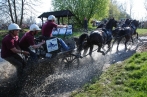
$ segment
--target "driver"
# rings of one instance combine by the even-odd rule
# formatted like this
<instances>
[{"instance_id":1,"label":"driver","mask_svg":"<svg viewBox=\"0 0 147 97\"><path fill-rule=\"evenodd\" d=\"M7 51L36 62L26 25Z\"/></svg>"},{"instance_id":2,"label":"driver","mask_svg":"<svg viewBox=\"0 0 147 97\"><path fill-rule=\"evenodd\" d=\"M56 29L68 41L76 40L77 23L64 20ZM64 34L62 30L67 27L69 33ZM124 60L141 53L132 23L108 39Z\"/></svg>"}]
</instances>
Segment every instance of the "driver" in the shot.
<instances>
[{"instance_id":1,"label":"driver","mask_svg":"<svg viewBox=\"0 0 147 97\"><path fill-rule=\"evenodd\" d=\"M59 25L55 23L56 19L54 15L50 15L49 17L48 15L48 20L42 27L42 35L47 39L51 37L52 37L52 30L55 28L64 28L68 26L66 25ZM61 45L64 51L65 50L66 51L70 49L66 43L60 38L58 38L59 42Z\"/></svg>"},{"instance_id":2,"label":"driver","mask_svg":"<svg viewBox=\"0 0 147 97\"><path fill-rule=\"evenodd\" d=\"M37 34L39 34L37 33L41 30L38 25L34 24L33 23L30 27L28 32L24 34L19 43L20 48L29 52L30 54L30 56L33 61L37 61L37 54L35 52L31 51L31 49L29 48L31 48L35 49L40 47L41 46L46 42L44 41L40 42L39 44L35 44L34 36Z\"/></svg>"},{"instance_id":3,"label":"driver","mask_svg":"<svg viewBox=\"0 0 147 97\"><path fill-rule=\"evenodd\" d=\"M21 29L17 24L13 23L9 25L8 28L9 33L4 37L2 41L1 56L2 58L9 62L16 67L17 71L17 77L20 78L21 78L23 71L23 70L25 66L26 65L24 61L19 55L21 53L25 55L27 55L30 53L26 51L22 51L19 46L18 43L19 43L19 39L18 34L19 36L19 30Z\"/></svg>"}]
</instances>

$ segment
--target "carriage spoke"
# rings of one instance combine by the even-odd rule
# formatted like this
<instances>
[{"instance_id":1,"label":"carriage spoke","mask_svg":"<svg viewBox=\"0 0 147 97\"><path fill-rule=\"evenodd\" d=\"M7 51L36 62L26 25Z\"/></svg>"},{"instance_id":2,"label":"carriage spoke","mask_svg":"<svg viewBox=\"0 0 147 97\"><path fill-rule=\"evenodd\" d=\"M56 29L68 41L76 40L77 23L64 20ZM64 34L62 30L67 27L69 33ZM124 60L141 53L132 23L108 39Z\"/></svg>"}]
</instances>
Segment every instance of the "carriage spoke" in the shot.
<instances>
[{"instance_id":1,"label":"carriage spoke","mask_svg":"<svg viewBox=\"0 0 147 97\"><path fill-rule=\"evenodd\" d=\"M61 60L61 64L59 64L63 66L59 67L62 69L67 68L68 69L73 67L76 66L78 67L79 65L79 58L77 58L77 57L70 54L68 56L64 56Z\"/></svg>"}]
</instances>

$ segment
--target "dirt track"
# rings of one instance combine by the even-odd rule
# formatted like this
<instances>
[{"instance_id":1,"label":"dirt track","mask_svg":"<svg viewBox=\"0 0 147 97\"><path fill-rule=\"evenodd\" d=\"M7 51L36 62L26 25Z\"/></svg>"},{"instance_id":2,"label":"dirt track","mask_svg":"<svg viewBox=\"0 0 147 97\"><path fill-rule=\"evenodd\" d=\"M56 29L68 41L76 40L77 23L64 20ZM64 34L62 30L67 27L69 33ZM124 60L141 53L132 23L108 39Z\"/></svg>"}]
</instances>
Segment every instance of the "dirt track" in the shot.
<instances>
[{"instance_id":1,"label":"dirt track","mask_svg":"<svg viewBox=\"0 0 147 97\"><path fill-rule=\"evenodd\" d=\"M44 66L40 68L39 69L38 71L32 74L34 76L27 77L23 83L20 91L17 92L19 92L19 96L18 97L28 97L32 97L36 96L40 97L40 96L59 97L68 97L71 92L76 90L77 89L78 89L86 83L92 81L92 78L95 76L100 76L104 70L110 66L110 64L117 62L123 61L125 59L131 56L138 51L142 51L146 49L146 46L145 48L147 38L146 37L143 39L141 39L142 43L140 41L137 45L137 43L131 47L130 46L130 50L125 51L124 49L124 45L121 45L119 48L119 52L116 53L116 46L114 46L112 52L104 56L99 53L95 52L93 52L92 57L87 56L87 57L80 59L80 66L78 69L74 68L67 70L65 70L61 72L55 71L54 75L50 73L49 70L48 66ZM0 64L0 77L1 83L4 81L5 83L4 79L11 77L13 75L12 79L13 77L14 79L16 75L15 72L15 68L10 64L7 63L9 62L3 62L5 61L1 60ZM9 86L6 85L8 84L0 84L0 89L6 89L6 91L5 92L7 91L7 87L11 87L13 88L15 85L10 84ZM9 94L14 92L9 92L5 94L11 95ZM20 88L15 88L16 90L16 91ZM9 89L8 89L8 90L12 91ZM2 94L1 90L0 91Z\"/></svg>"}]
</instances>

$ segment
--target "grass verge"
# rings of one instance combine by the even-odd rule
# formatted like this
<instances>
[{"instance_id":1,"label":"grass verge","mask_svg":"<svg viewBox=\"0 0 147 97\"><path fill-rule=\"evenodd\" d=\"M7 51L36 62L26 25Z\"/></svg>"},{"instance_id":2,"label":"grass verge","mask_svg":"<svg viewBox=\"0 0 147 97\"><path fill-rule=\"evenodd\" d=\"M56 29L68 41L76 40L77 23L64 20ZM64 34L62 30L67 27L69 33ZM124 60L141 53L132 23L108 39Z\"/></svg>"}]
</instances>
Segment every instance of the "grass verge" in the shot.
<instances>
[{"instance_id":1,"label":"grass verge","mask_svg":"<svg viewBox=\"0 0 147 97\"><path fill-rule=\"evenodd\" d=\"M81 90L77 92L73 92L71 96L72 97L146 97L147 93L146 90L147 92L147 52L143 52L141 53L137 53L135 54L131 57L123 62L119 64L114 64L110 66L110 68L99 77L101 78L94 78L96 79L100 79L93 83L89 83L84 86Z\"/></svg>"},{"instance_id":2,"label":"grass verge","mask_svg":"<svg viewBox=\"0 0 147 97\"><path fill-rule=\"evenodd\" d=\"M140 36L147 35L147 29L137 29L137 31Z\"/></svg>"}]
</instances>

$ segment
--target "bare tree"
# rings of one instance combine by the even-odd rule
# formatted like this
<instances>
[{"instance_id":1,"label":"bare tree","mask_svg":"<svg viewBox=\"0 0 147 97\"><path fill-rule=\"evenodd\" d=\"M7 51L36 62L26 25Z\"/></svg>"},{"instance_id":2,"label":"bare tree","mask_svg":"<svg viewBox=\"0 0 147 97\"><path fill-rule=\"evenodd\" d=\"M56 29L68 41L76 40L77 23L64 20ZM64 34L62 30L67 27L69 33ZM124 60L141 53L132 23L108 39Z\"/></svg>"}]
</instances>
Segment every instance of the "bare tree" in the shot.
<instances>
[{"instance_id":1,"label":"bare tree","mask_svg":"<svg viewBox=\"0 0 147 97\"><path fill-rule=\"evenodd\" d=\"M21 26L23 22L25 16L25 18L30 17L30 15L34 15L34 17L36 13L34 13L38 11L35 10L35 7L39 5L40 4L41 4L40 0L0 0L0 7L1 11L0 9L0 14L2 14L0 17L0 18L5 19L8 21L8 20L14 23L16 23L20 25Z\"/></svg>"},{"instance_id":2,"label":"bare tree","mask_svg":"<svg viewBox=\"0 0 147 97\"><path fill-rule=\"evenodd\" d=\"M130 17L127 13L127 2L126 1L120 2L117 0L111 0L109 11L109 14L116 18L117 19L121 19L121 20L126 18L130 18Z\"/></svg>"},{"instance_id":3,"label":"bare tree","mask_svg":"<svg viewBox=\"0 0 147 97\"><path fill-rule=\"evenodd\" d=\"M123 4L122 2L119 6L118 4L118 8L123 12L126 12L127 8L126 10L127 6L127 3L125 1Z\"/></svg>"},{"instance_id":4,"label":"bare tree","mask_svg":"<svg viewBox=\"0 0 147 97\"><path fill-rule=\"evenodd\" d=\"M130 6L129 10L130 12L130 17L132 17L133 13L132 14L133 4L133 0L130 0L129 4Z\"/></svg>"},{"instance_id":5,"label":"bare tree","mask_svg":"<svg viewBox=\"0 0 147 97\"><path fill-rule=\"evenodd\" d=\"M147 0L144 1L144 6L147 12Z\"/></svg>"}]
</instances>

